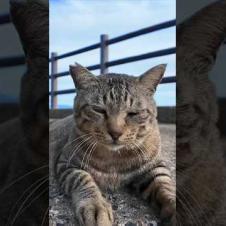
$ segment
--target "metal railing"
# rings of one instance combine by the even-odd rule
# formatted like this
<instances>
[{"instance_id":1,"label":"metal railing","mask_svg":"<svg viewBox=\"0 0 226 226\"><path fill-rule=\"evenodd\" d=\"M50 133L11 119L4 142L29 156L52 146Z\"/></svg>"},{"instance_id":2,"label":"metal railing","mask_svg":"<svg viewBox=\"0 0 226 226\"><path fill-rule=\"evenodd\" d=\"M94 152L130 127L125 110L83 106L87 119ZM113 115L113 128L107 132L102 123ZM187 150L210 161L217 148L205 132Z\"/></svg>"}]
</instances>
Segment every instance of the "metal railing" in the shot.
<instances>
[{"instance_id":1,"label":"metal railing","mask_svg":"<svg viewBox=\"0 0 226 226\"><path fill-rule=\"evenodd\" d=\"M64 58L80 54L100 48L100 64L92 65L87 67L90 71L100 69L101 74L107 73L109 67L142 60L157 57L158 57L176 53L176 48L172 47L170 48L142 54L128 57L111 61L109 61L109 45L110 45L133 38L146 34L160 30L175 26L176 24L176 20L172 20L148 27L132 32L110 39L109 40L108 35L101 35L100 42L77 50L67 53L61 55L57 55L57 53L51 53L51 57L49 60L51 64L51 74L49 77L51 80L50 86L52 90L49 92L51 100L51 108L56 108L57 104L57 95L68 94L75 92L75 89L57 90L57 78L69 75L69 71L62 72L58 73L58 61ZM25 57L22 55L18 56L12 56L8 57L0 58L0 68L5 67L16 66L25 64ZM0 25L11 23L11 19L9 14L0 15ZM175 76L171 76L163 79L160 83L172 83L176 81Z\"/></svg>"},{"instance_id":2,"label":"metal railing","mask_svg":"<svg viewBox=\"0 0 226 226\"><path fill-rule=\"evenodd\" d=\"M51 53L50 64L51 62L51 74L49 77L51 80L50 92L51 102L51 108L53 109L57 107L57 95L68 94L75 92L75 89L57 90L57 78L69 75L69 71L58 72L58 61L61 59L84 53L93 50L100 48L100 64L92 65L86 68L92 71L93 70L100 69L100 73L103 74L107 73L109 67L124 64L142 60L157 57L163 56L171 54L175 54L176 50L176 47L172 47L156 51L128 57L111 61L109 61L109 45L111 45L123 41L136 37L164 29L172 27L176 25L176 20L171 20L166 22L165 22L152 26L148 27L132 32L110 39L109 40L108 35L105 34L100 36L100 42L77 50L63 54L59 55L55 52ZM161 83L173 83L177 80L175 76L171 76L162 79Z\"/></svg>"},{"instance_id":3,"label":"metal railing","mask_svg":"<svg viewBox=\"0 0 226 226\"><path fill-rule=\"evenodd\" d=\"M8 14L3 14L1 15L0 16L0 25L10 23L11 21L10 15Z\"/></svg>"}]
</instances>

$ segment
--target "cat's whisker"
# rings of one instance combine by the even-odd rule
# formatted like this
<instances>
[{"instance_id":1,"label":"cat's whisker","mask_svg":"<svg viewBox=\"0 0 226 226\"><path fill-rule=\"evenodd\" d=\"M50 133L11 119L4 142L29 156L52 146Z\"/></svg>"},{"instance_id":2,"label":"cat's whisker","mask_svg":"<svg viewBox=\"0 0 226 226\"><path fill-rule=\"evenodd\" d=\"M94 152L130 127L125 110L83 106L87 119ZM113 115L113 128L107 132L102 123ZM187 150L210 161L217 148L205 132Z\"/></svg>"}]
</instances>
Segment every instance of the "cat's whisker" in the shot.
<instances>
[{"instance_id":1,"label":"cat's whisker","mask_svg":"<svg viewBox=\"0 0 226 226\"><path fill-rule=\"evenodd\" d=\"M213 194L213 190L212 190L208 187L207 186L202 188L205 189L209 196L212 194ZM181 178L182 177L186 175L182 172L178 172L177 170L177 174L180 174ZM198 186L200 182L199 181L195 181L195 180L192 182ZM184 187L185 186L181 187L184 188ZM187 188L189 188L188 186ZM187 191L189 191L188 189Z\"/></svg>"},{"instance_id":2,"label":"cat's whisker","mask_svg":"<svg viewBox=\"0 0 226 226\"><path fill-rule=\"evenodd\" d=\"M190 221L194 222L193 221L192 217L193 219L193 215L191 211L184 203L184 201L179 198L177 198L177 201L180 202L183 207L184 211L184 214L185 212L188 217L190 216L192 220ZM177 214L176 218L178 219L180 216L178 215L178 211Z\"/></svg>"},{"instance_id":3,"label":"cat's whisker","mask_svg":"<svg viewBox=\"0 0 226 226\"><path fill-rule=\"evenodd\" d=\"M76 153L77 152L82 149L82 146L88 141L92 139L92 137L89 137L84 140L77 146L76 147L68 160L67 167L69 165L72 159Z\"/></svg>"},{"instance_id":4,"label":"cat's whisker","mask_svg":"<svg viewBox=\"0 0 226 226\"><path fill-rule=\"evenodd\" d=\"M30 203L26 206L24 208L24 206L29 199L46 181L48 181L49 178L47 178L44 180L34 189L33 190L26 198L20 206L13 219L10 223L10 226L14 226L13 225L18 217L18 216L22 214L23 211L24 213L25 208L26 210L28 206L29 206L38 198L47 190L48 190L48 187L43 190L43 192L41 192L37 197L36 195L35 199L32 199Z\"/></svg>"},{"instance_id":5,"label":"cat's whisker","mask_svg":"<svg viewBox=\"0 0 226 226\"><path fill-rule=\"evenodd\" d=\"M64 147L66 147L70 145L80 139L84 138L84 137L92 135L92 133L86 133L88 134L84 134L77 137L70 142L65 145Z\"/></svg>"},{"instance_id":6,"label":"cat's whisker","mask_svg":"<svg viewBox=\"0 0 226 226\"><path fill-rule=\"evenodd\" d=\"M134 143L133 142L130 146L131 149L129 149L136 153L137 156L140 163L141 165L142 163L142 157L140 153L136 150L137 149L133 147L135 146L136 147Z\"/></svg>"},{"instance_id":7,"label":"cat's whisker","mask_svg":"<svg viewBox=\"0 0 226 226\"><path fill-rule=\"evenodd\" d=\"M197 205L195 209L197 213L197 211L203 212L202 213L203 218L204 216L203 220L204 218L208 223L208 219L206 218L205 217L205 213L201 205L198 201L198 200L193 197L189 192L185 192L187 193L185 195L184 193L185 189L183 188L184 189L180 192L179 193L178 197L180 197L180 195L184 194L183 196L185 197L188 196L190 197L194 204L195 202ZM177 188L177 193L180 189ZM194 209L193 207L192 209Z\"/></svg>"},{"instance_id":8,"label":"cat's whisker","mask_svg":"<svg viewBox=\"0 0 226 226\"><path fill-rule=\"evenodd\" d=\"M85 168L86 156L88 156L90 150L92 150L92 145L93 147L94 142L91 142L87 148L84 154L81 164L81 169L83 169L83 163L84 165L84 170Z\"/></svg>"},{"instance_id":9,"label":"cat's whisker","mask_svg":"<svg viewBox=\"0 0 226 226\"><path fill-rule=\"evenodd\" d=\"M180 192L177 188L177 192L178 192L180 196L177 195L177 199L181 204L184 208L185 210L189 212L191 219L191 220L193 223L193 225L201 226L202 225L199 220L194 211L194 210L187 200L187 198L182 194L184 193Z\"/></svg>"},{"instance_id":10,"label":"cat's whisker","mask_svg":"<svg viewBox=\"0 0 226 226\"><path fill-rule=\"evenodd\" d=\"M8 219L9 220L7 221L8 223L11 218L11 216L14 210L17 205L24 197L29 190L37 184L38 184L45 179L49 178L47 177L49 176L44 176L46 177L43 177L39 179L35 182L30 185L22 194L16 201L16 202L12 208L11 208Z\"/></svg>"},{"instance_id":11,"label":"cat's whisker","mask_svg":"<svg viewBox=\"0 0 226 226\"><path fill-rule=\"evenodd\" d=\"M138 144L134 142L133 144L136 146L138 153L140 151L142 157L142 161L144 158L146 161L146 156L142 149L140 148Z\"/></svg>"},{"instance_id":12,"label":"cat's whisker","mask_svg":"<svg viewBox=\"0 0 226 226\"><path fill-rule=\"evenodd\" d=\"M95 150L97 142L95 142L93 146L92 147L92 148L88 157L87 168L89 167L89 163L92 158L92 155Z\"/></svg>"},{"instance_id":13,"label":"cat's whisker","mask_svg":"<svg viewBox=\"0 0 226 226\"><path fill-rule=\"evenodd\" d=\"M0 195L16 183L26 177L42 169L49 167L49 164L45 164L47 165L44 165L31 171L30 171L27 173L21 176L13 181L8 185L1 190L0 191Z\"/></svg>"},{"instance_id":14,"label":"cat's whisker","mask_svg":"<svg viewBox=\"0 0 226 226\"><path fill-rule=\"evenodd\" d=\"M48 206L44 214L41 225L42 226L44 225L45 221L49 211L49 207Z\"/></svg>"},{"instance_id":15,"label":"cat's whisker","mask_svg":"<svg viewBox=\"0 0 226 226\"><path fill-rule=\"evenodd\" d=\"M146 153L149 153L148 159L152 159L152 158L154 154L155 153L152 153L148 152L147 147L142 143L138 144L141 145L144 149ZM152 146L148 148L151 150L157 149L156 148L154 145L150 144L148 145Z\"/></svg>"},{"instance_id":16,"label":"cat's whisker","mask_svg":"<svg viewBox=\"0 0 226 226\"><path fill-rule=\"evenodd\" d=\"M180 202L184 209L184 211L186 214L186 216L191 217L192 225L197 225L197 223L194 219L192 211L191 212L190 208L187 207L184 203L184 201L178 198L177 197L177 201ZM176 214L177 214L176 218L178 222L178 218L181 216L178 215L178 211ZM193 224L194 223L196 224Z\"/></svg>"},{"instance_id":17,"label":"cat's whisker","mask_svg":"<svg viewBox=\"0 0 226 226\"><path fill-rule=\"evenodd\" d=\"M49 190L48 186L47 188L43 189L35 198L30 201L28 205L23 208L21 212L17 217L19 217L28 207L32 205L32 203L33 203L40 198L43 194Z\"/></svg>"},{"instance_id":18,"label":"cat's whisker","mask_svg":"<svg viewBox=\"0 0 226 226\"><path fill-rule=\"evenodd\" d=\"M148 158L147 154L145 152L139 144L140 143L136 143L134 142L138 149L138 151L139 149L142 154L145 160L149 159Z\"/></svg>"},{"instance_id":19,"label":"cat's whisker","mask_svg":"<svg viewBox=\"0 0 226 226\"><path fill-rule=\"evenodd\" d=\"M85 140L84 141L84 137L83 139L79 141L73 146L72 144L71 149L70 151L69 149L69 156L67 157L68 159L68 163L69 161L69 160L71 156L74 151L76 152L77 151L77 147L81 147L79 146L83 144ZM87 137L85 139L87 139L91 137L91 136Z\"/></svg>"},{"instance_id":20,"label":"cat's whisker","mask_svg":"<svg viewBox=\"0 0 226 226\"><path fill-rule=\"evenodd\" d=\"M181 188L177 188L177 190L181 192L183 194L185 191L185 194L184 195L189 196L193 202L195 205L196 203L196 209L198 208L199 211L202 212L202 215L207 222L208 220L209 219L205 218L206 213L205 215L205 212L202 207L200 202L198 201L196 197L193 196L187 187L183 186ZM211 196L212 192L208 187L203 188L205 189L209 196ZM178 174L182 174L183 177L183 174L181 173ZM197 185L198 187L198 182Z\"/></svg>"}]
</instances>

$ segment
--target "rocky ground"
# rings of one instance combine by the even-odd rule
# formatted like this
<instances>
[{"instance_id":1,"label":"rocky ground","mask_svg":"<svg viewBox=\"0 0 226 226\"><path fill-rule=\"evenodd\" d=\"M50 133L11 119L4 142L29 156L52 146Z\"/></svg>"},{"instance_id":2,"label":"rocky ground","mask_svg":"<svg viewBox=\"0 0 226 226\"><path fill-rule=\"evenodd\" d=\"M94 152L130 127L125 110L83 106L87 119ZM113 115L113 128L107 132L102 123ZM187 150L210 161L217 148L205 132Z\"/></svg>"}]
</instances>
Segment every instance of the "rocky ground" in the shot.
<instances>
[{"instance_id":1,"label":"rocky ground","mask_svg":"<svg viewBox=\"0 0 226 226\"><path fill-rule=\"evenodd\" d=\"M129 193L128 191L119 191L116 193L109 193L105 194L106 199L108 199L110 203L111 201L114 212L115 220L115 225L122 226L159 226L161 225L158 216L158 208L153 204L151 207L134 195ZM71 210L70 201L68 198L63 195L53 178L50 178L50 199L49 203L50 207L49 213L50 217L50 226L76 226L79 224L74 221L73 211ZM168 160L168 165L171 170L175 181L175 149L176 151L175 142L175 134L176 132L175 125L169 124L161 124L160 129L162 140L162 148L164 154Z\"/></svg>"}]
</instances>

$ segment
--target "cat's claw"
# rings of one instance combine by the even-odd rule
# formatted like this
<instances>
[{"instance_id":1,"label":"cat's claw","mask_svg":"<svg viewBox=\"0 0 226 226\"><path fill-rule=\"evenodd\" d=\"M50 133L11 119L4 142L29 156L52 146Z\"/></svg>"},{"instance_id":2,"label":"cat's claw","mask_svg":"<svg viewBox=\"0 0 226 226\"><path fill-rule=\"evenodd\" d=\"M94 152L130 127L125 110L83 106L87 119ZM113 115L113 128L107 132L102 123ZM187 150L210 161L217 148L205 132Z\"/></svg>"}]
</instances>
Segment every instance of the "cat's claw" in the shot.
<instances>
[{"instance_id":1,"label":"cat's claw","mask_svg":"<svg viewBox=\"0 0 226 226\"><path fill-rule=\"evenodd\" d=\"M95 199L89 199L91 200L82 201L79 205L76 212L79 223L82 226L93 226L91 225L100 226L112 226L113 224L113 214L111 205L108 203L103 199L99 200Z\"/></svg>"}]
</instances>

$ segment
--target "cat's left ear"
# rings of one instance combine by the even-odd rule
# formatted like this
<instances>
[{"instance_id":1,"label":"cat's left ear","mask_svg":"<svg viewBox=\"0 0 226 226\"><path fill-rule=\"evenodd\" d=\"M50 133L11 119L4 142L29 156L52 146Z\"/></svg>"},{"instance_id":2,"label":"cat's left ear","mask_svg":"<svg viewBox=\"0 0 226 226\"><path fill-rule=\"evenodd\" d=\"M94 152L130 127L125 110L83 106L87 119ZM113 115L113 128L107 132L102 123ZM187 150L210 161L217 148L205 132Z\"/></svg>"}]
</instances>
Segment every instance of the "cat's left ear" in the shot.
<instances>
[{"instance_id":1,"label":"cat's left ear","mask_svg":"<svg viewBox=\"0 0 226 226\"><path fill-rule=\"evenodd\" d=\"M139 79L140 83L147 88L152 91L155 91L157 86L160 82L163 76L166 69L166 64L161 64L159 65L154 67L150 69L140 76Z\"/></svg>"},{"instance_id":2,"label":"cat's left ear","mask_svg":"<svg viewBox=\"0 0 226 226\"><path fill-rule=\"evenodd\" d=\"M96 81L96 77L86 68L77 63L74 65L70 65L70 73L74 82L76 88L79 89L85 89L89 87L92 83Z\"/></svg>"}]
</instances>

